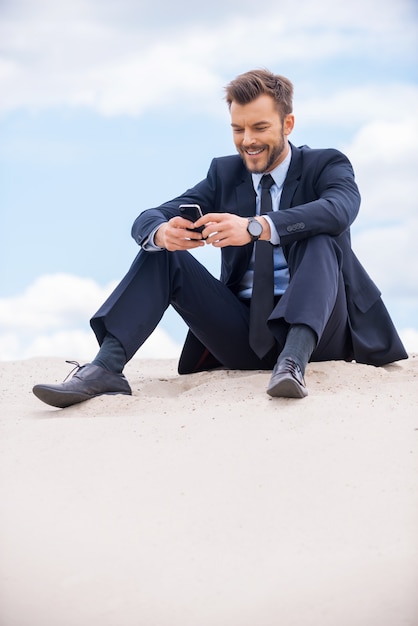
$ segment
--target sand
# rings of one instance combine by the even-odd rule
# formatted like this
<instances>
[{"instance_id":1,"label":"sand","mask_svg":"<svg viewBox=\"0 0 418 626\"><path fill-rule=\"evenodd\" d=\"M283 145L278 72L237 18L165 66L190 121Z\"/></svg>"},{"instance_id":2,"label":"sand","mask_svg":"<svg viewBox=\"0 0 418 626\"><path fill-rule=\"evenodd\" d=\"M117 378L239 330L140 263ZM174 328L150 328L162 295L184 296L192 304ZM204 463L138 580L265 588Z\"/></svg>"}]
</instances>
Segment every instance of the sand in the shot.
<instances>
[{"instance_id":1,"label":"sand","mask_svg":"<svg viewBox=\"0 0 418 626\"><path fill-rule=\"evenodd\" d=\"M307 371L308 397L302 400L272 399L265 393L269 372L218 371L178 377L175 360L134 360L125 368L134 396L104 396L64 410L49 408L34 397L30 390L34 383L62 381L70 368L62 359L46 358L0 363L0 507L0 626L416 626L418 622L418 355L384 368L337 362L310 364Z\"/></svg>"}]
</instances>

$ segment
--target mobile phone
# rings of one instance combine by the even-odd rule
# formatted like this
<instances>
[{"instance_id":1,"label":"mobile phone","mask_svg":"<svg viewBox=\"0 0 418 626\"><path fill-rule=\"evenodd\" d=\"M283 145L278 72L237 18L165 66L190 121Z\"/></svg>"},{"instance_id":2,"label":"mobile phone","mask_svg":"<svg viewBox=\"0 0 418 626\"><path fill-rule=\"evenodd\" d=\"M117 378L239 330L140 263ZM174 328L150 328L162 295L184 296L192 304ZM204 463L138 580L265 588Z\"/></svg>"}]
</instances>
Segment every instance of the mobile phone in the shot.
<instances>
[{"instance_id":1,"label":"mobile phone","mask_svg":"<svg viewBox=\"0 0 418 626\"><path fill-rule=\"evenodd\" d=\"M179 207L181 213L184 218L188 219L193 222L196 222L199 218L203 216L201 208L198 204L180 204ZM202 227L187 229L196 232L200 232L200 233L204 230L205 226L200 226Z\"/></svg>"}]
</instances>

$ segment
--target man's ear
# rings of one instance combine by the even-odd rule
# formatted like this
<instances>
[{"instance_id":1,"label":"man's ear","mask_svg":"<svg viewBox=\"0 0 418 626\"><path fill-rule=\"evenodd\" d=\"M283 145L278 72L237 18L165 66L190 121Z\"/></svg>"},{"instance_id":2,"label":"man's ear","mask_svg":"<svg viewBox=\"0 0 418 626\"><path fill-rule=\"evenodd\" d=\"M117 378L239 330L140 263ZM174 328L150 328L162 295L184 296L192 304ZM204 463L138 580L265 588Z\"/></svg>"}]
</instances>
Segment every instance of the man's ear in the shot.
<instances>
[{"instance_id":1,"label":"man's ear","mask_svg":"<svg viewBox=\"0 0 418 626\"><path fill-rule=\"evenodd\" d=\"M284 119L283 127L283 131L285 135L290 135L294 127L294 115L292 114L288 114Z\"/></svg>"}]
</instances>

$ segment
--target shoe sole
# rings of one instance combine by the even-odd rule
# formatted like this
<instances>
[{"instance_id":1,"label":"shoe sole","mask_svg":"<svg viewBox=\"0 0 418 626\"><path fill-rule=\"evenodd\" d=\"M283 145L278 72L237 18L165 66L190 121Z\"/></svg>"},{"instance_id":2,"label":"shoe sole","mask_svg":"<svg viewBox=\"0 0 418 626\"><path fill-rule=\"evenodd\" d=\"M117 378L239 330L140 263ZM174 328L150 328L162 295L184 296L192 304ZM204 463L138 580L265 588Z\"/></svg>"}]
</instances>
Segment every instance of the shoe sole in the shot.
<instances>
[{"instance_id":1,"label":"shoe sole","mask_svg":"<svg viewBox=\"0 0 418 626\"><path fill-rule=\"evenodd\" d=\"M303 387L289 374L288 376L282 376L280 380L275 384L267 389L267 393L273 397L301 398L307 397L308 393L307 389Z\"/></svg>"},{"instance_id":2,"label":"shoe sole","mask_svg":"<svg viewBox=\"0 0 418 626\"><path fill-rule=\"evenodd\" d=\"M90 395L71 392L62 392L39 386L35 386L32 391L36 397L43 402L51 406L58 408L65 408L91 399L103 395L131 395L130 393L121 391L102 393L94 395Z\"/></svg>"}]
</instances>

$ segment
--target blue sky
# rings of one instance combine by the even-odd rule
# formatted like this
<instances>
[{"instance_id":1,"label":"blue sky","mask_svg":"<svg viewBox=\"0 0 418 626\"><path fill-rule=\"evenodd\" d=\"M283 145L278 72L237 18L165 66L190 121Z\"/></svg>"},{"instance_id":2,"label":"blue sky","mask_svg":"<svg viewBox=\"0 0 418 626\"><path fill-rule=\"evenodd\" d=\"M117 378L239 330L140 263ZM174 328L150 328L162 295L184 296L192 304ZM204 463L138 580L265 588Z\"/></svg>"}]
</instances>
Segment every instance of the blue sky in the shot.
<instances>
[{"instance_id":1,"label":"blue sky","mask_svg":"<svg viewBox=\"0 0 418 626\"><path fill-rule=\"evenodd\" d=\"M297 124L291 138L294 144L340 148L351 158L362 196L362 208L353 229L353 247L378 286L409 351L418 351L418 181L418 77L417 73L418 11L414 0L354 0L350 2L300 0L295 6L280 0L263 2L263 10L248 0L214 0L205 8L181 0L173 4L160 0L74 0L70 3L48 0L4 0L0 1L0 359L13 359L55 355L67 358L90 358L97 348L87 321L126 271L138 250L129 233L133 220L143 210L177 195L203 178L213 157L235 153L222 89L236 74L260 66L288 76L295 85L294 110ZM185 325L169 310L159 329L139 353L145 356L170 357L178 354L185 332ZM218 251L207 248L197 254L216 275L219 267Z\"/></svg>"}]
</instances>

